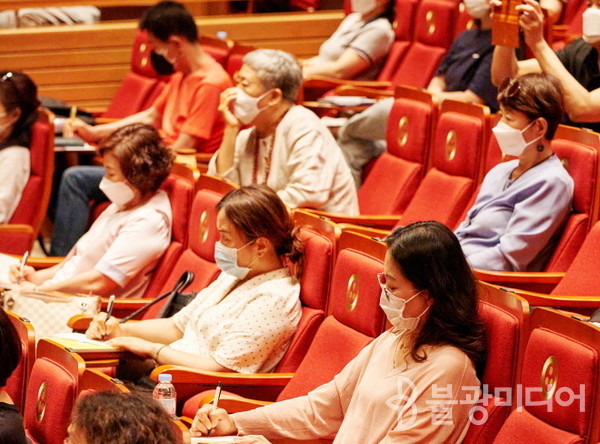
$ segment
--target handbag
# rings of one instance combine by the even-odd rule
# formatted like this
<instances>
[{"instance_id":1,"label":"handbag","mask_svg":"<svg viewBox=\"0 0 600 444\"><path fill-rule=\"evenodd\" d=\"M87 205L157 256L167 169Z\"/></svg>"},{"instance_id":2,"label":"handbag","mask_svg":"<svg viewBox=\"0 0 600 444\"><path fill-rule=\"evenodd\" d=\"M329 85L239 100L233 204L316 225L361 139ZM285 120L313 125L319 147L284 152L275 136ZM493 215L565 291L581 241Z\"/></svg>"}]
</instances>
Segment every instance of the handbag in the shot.
<instances>
[{"instance_id":1,"label":"handbag","mask_svg":"<svg viewBox=\"0 0 600 444\"><path fill-rule=\"evenodd\" d=\"M96 315L100 309L100 297L95 295L78 295L49 291L11 290L5 290L2 295L2 306L5 310L10 311L30 321L35 330L36 338L50 337L60 333L67 333L72 331L67 324L68 320L75 314Z\"/></svg>"}]
</instances>

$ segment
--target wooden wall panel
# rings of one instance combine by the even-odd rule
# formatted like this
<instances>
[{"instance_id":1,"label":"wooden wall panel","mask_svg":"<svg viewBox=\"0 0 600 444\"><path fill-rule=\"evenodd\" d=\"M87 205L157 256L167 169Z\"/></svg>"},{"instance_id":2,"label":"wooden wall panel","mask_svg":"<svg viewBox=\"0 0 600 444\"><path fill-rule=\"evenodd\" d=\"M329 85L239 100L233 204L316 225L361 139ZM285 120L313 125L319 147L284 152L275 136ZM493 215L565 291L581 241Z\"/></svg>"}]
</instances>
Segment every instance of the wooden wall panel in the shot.
<instances>
[{"instance_id":1,"label":"wooden wall panel","mask_svg":"<svg viewBox=\"0 0 600 444\"><path fill-rule=\"evenodd\" d=\"M0 70L22 70L31 75L38 85L40 94L61 99L81 107L101 109L107 105L129 67L130 50L137 26L135 21L54 27L27 28L12 30L0 30ZM201 33L214 35L219 31L226 31L229 38L241 43L264 48L274 48L288 51L299 57L307 57L315 54L321 44L336 28L343 16L341 12L329 12L247 15L201 17L196 20Z\"/></svg>"}]
</instances>

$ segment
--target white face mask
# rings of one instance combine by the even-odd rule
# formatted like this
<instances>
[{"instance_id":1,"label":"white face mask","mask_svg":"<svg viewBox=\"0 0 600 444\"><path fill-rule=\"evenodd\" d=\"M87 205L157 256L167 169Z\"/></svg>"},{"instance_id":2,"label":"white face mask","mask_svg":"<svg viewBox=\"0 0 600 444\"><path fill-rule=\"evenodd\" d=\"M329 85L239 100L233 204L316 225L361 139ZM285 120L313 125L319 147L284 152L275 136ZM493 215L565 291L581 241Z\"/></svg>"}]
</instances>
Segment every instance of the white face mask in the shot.
<instances>
[{"instance_id":1,"label":"white face mask","mask_svg":"<svg viewBox=\"0 0 600 444\"><path fill-rule=\"evenodd\" d=\"M376 5L376 1L372 0L351 0L352 11L364 15L370 12L375 9Z\"/></svg>"},{"instance_id":2,"label":"white face mask","mask_svg":"<svg viewBox=\"0 0 600 444\"><path fill-rule=\"evenodd\" d=\"M251 269L250 267L239 267L237 260L237 253L254 241L251 241L238 249L231 247L224 246L219 240L215 244L214 258L217 265L221 270L221 271L231 275L241 280L247 276Z\"/></svg>"},{"instance_id":3,"label":"white face mask","mask_svg":"<svg viewBox=\"0 0 600 444\"><path fill-rule=\"evenodd\" d=\"M105 177L103 177L99 186L99 187L104 193L108 198L108 199L120 208L124 207L127 204L132 201L135 196L135 193L127 183L123 181L119 182L114 182Z\"/></svg>"},{"instance_id":4,"label":"white face mask","mask_svg":"<svg viewBox=\"0 0 600 444\"><path fill-rule=\"evenodd\" d=\"M403 316L406 304L421 294L423 290L418 292L407 300L401 298L393 295L383 286L380 298L380 306L384 312L388 320L392 325L396 331L407 331L414 330L417 326L421 317L429 310L429 305L419 316L407 318Z\"/></svg>"},{"instance_id":5,"label":"white face mask","mask_svg":"<svg viewBox=\"0 0 600 444\"><path fill-rule=\"evenodd\" d=\"M541 136L529 142L524 141L523 133L536 121L534 120L522 130L519 130L512 127L504 122L500 121L492 130L501 150L504 154L519 157L525 149L530 145L536 142L542 138Z\"/></svg>"},{"instance_id":6,"label":"white face mask","mask_svg":"<svg viewBox=\"0 0 600 444\"><path fill-rule=\"evenodd\" d=\"M486 16L489 12L490 8L488 0L463 0L463 2L469 15L476 19L480 19Z\"/></svg>"},{"instance_id":7,"label":"white face mask","mask_svg":"<svg viewBox=\"0 0 600 444\"><path fill-rule=\"evenodd\" d=\"M582 16L583 26L583 37L584 41L590 44L596 43L600 41L600 9L594 8L587 8L584 12Z\"/></svg>"},{"instance_id":8,"label":"white face mask","mask_svg":"<svg viewBox=\"0 0 600 444\"><path fill-rule=\"evenodd\" d=\"M258 106L258 102L269 93L272 91L270 90L257 97L250 96L245 91L240 88L236 88L237 91L236 98L233 105L233 114L245 125L251 123L262 110Z\"/></svg>"}]
</instances>

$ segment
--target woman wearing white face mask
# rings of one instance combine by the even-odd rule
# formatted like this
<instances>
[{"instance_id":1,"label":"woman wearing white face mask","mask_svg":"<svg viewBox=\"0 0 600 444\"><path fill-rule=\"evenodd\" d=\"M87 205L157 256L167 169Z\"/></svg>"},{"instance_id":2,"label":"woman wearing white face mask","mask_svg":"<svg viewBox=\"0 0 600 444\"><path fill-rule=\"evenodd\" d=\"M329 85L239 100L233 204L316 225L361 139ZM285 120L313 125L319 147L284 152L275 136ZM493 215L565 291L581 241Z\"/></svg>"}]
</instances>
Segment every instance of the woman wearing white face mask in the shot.
<instances>
[{"instance_id":1,"label":"woman wearing white face mask","mask_svg":"<svg viewBox=\"0 0 600 444\"><path fill-rule=\"evenodd\" d=\"M318 55L302 61L303 76L322 75L335 78L346 79L374 80L383 66L394 39L394 34L391 23L394 19L394 0L351 0L352 13L347 15L333 34L320 46Z\"/></svg>"},{"instance_id":2,"label":"woman wearing white face mask","mask_svg":"<svg viewBox=\"0 0 600 444\"><path fill-rule=\"evenodd\" d=\"M547 74L528 74L513 81L506 81L498 95L502 119L492 131L503 153L519 158L496 165L485 177L475 203L456 232L468 261L475 268L510 271L538 271L542 269L556 243L557 237L570 210L573 193L573 181L552 150L551 141L563 114L562 90L556 78Z\"/></svg>"},{"instance_id":3,"label":"woman wearing white face mask","mask_svg":"<svg viewBox=\"0 0 600 444\"><path fill-rule=\"evenodd\" d=\"M169 173L172 163L173 153L163 144L157 131L151 125L133 124L119 129L100 144L99 153L103 158L106 172L100 186L112 203L98 218L83 237L77 243L62 262L50 268L36 271L31 267L25 267L22 287L36 287L41 290L56 290L75 293L107 295L114 294L120 297L141 297L148 283L148 279L169 244L171 236L171 209L168 197L164 191L158 189ZM14 267L11 271L13 280L17 281L18 268Z\"/></svg>"},{"instance_id":4,"label":"woman wearing white face mask","mask_svg":"<svg viewBox=\"0 0 600 444\"><path fill-rule=\"evenodd\" d=\"M314 439L336 433L334 443L460 443L469 428L469 412L479 395L480 380L486 358L486 343L484 329L477 311L476 283L455 236L448 228L437 222L419 222L396 230L385 240L388 248L380 281L382 288L381 305L393 327L373 341L330 382L312 391L306 396L275 403L268 406L230 416L222 409L213 410L208 404L198 411L191 431L197 434L224 435L237 434L260 434L270 438ZM452 387L445 401L452 406L445 421L436 421L436 399L440 402L438 388ZM248 436L239 441L245 443L269 443L264 437Z\"/></svg>"},{"instance_id":5,"label":"woman wearing white face mask","mask_svg":"<svg viewBox=\"0 0 600 444\"><path fill-rule=\"evenodd\" d=\"M19 72L5 72L0 72L0 178L0 224L8 223L18 204L30 174L30 155L29 151L30 131L37 118L37 111L39 104L37 96L37 87L27 75Z\"/></svg>"},{"instance_id":6,"label":"woman wearing white face mask","mask_svg":"<svg viewBox=\"0 0 600 444\"><path fill-rule=\"evenodd\" d=\"M512 48L497 46L494 52L492 66L492 80L497 86L508 77L514 78L530 72L544 72L557 76L562 86L566 112L570 120L569 124L589 128L595 131L600 131L600 73L598 52L600 48L600 0L588 0L589 7L583 13L583 36L567 45L555 53L545 40L543 35L544 23L544 15L539 4L533 0L523 0L524 4L516 7L521 12L519 24L524 33L526 43L532 51L535 58L517 62ZM501 5L501 0L491 0L491 5Z\"/></svg>"},{"instance_id":7,"label":"woman wearing white face mask","mask_svg":"<svg viewBox=\"0 0 600 444\"><path fill-rule=\"evenodd\" d=\"M182 365L212 371L269 372L276 366L288 347L301 316L299 297L300 286L297 280L302 271L303 257L302 245L285 206L273 191L263 185L254 185L235 190L226 195L218 205L217 226L221 237L215 248L215 259L222 272L216 281L200 292L190 304L172 317L121 324L112 316L107 324L104 313L97 316L86 334L93 338L111 338L111 344L125 348L143 358L149 358L148 367L152 367L158 363ZM287 262L295 264L293 276L287 266Z\"/></svg>"},{"instance_id":8,"label":"woman wearing white face mask","mask_svg":"<svg viewBox=\"0 0 600 444\"><path fill-rule=\"evenodd\" d=\"M345 215L357 215L359 211L356 191L349 168L339 148L330 132L312 111L295 104L302 81L302 75L298 63L290 54L275 50L257 50L245 55L241 69L236 75L236 88L230 88L222 93L219 109L223 114L226 126L221 146L209 163L208 173L219 176L242 186L257 183L266 184L274 190L288 207L307 207ZM242 129L245 124L250 127Z\"/></svg>"}]
</instances>

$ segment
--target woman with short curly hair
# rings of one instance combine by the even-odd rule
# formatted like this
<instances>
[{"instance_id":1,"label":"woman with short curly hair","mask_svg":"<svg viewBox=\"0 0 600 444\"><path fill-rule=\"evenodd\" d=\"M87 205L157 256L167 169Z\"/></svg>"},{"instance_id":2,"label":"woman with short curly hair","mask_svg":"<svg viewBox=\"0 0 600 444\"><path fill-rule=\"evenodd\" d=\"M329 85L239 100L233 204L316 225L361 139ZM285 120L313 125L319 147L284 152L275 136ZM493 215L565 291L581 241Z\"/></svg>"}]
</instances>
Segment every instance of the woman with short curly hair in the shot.
<instances>
[{"instance_id":1,"label":"woman with short curly hair","mask_svg":"<svg viewBox=\"0 0 600 444\"><path fill-rule=\"evenodd\" d=\"M183 441L177 435L174 425L161 405L148 396L140 393L99 392L81 398L75 406L65 443L70 444L179 444Z\"/></svg>"},{"instance_id":2,"label":"woman with short curly hair","mask_svg":"<svg viewBox=\"0 0 600 444\"><path fill-rule=\"evenodd\" d=\"M172 217L170 204L167 194L158 188L169 174L174 154L163 143L157 131L151 125L133 124L117 130L100 145L99 152L104 161L105 174L100 187L113 203L101 215L60 264L37 272L31 267L25 267L21 277L24 281L21 285L25 287L37 287L41 290L56 290L77 293L92 293L102 295L114 294L120 297L141 297L148 283L148 279L170 242ZM15 266L11 271L13 280L18 281L18 271Z\"/></svg>"}]
</instances>

